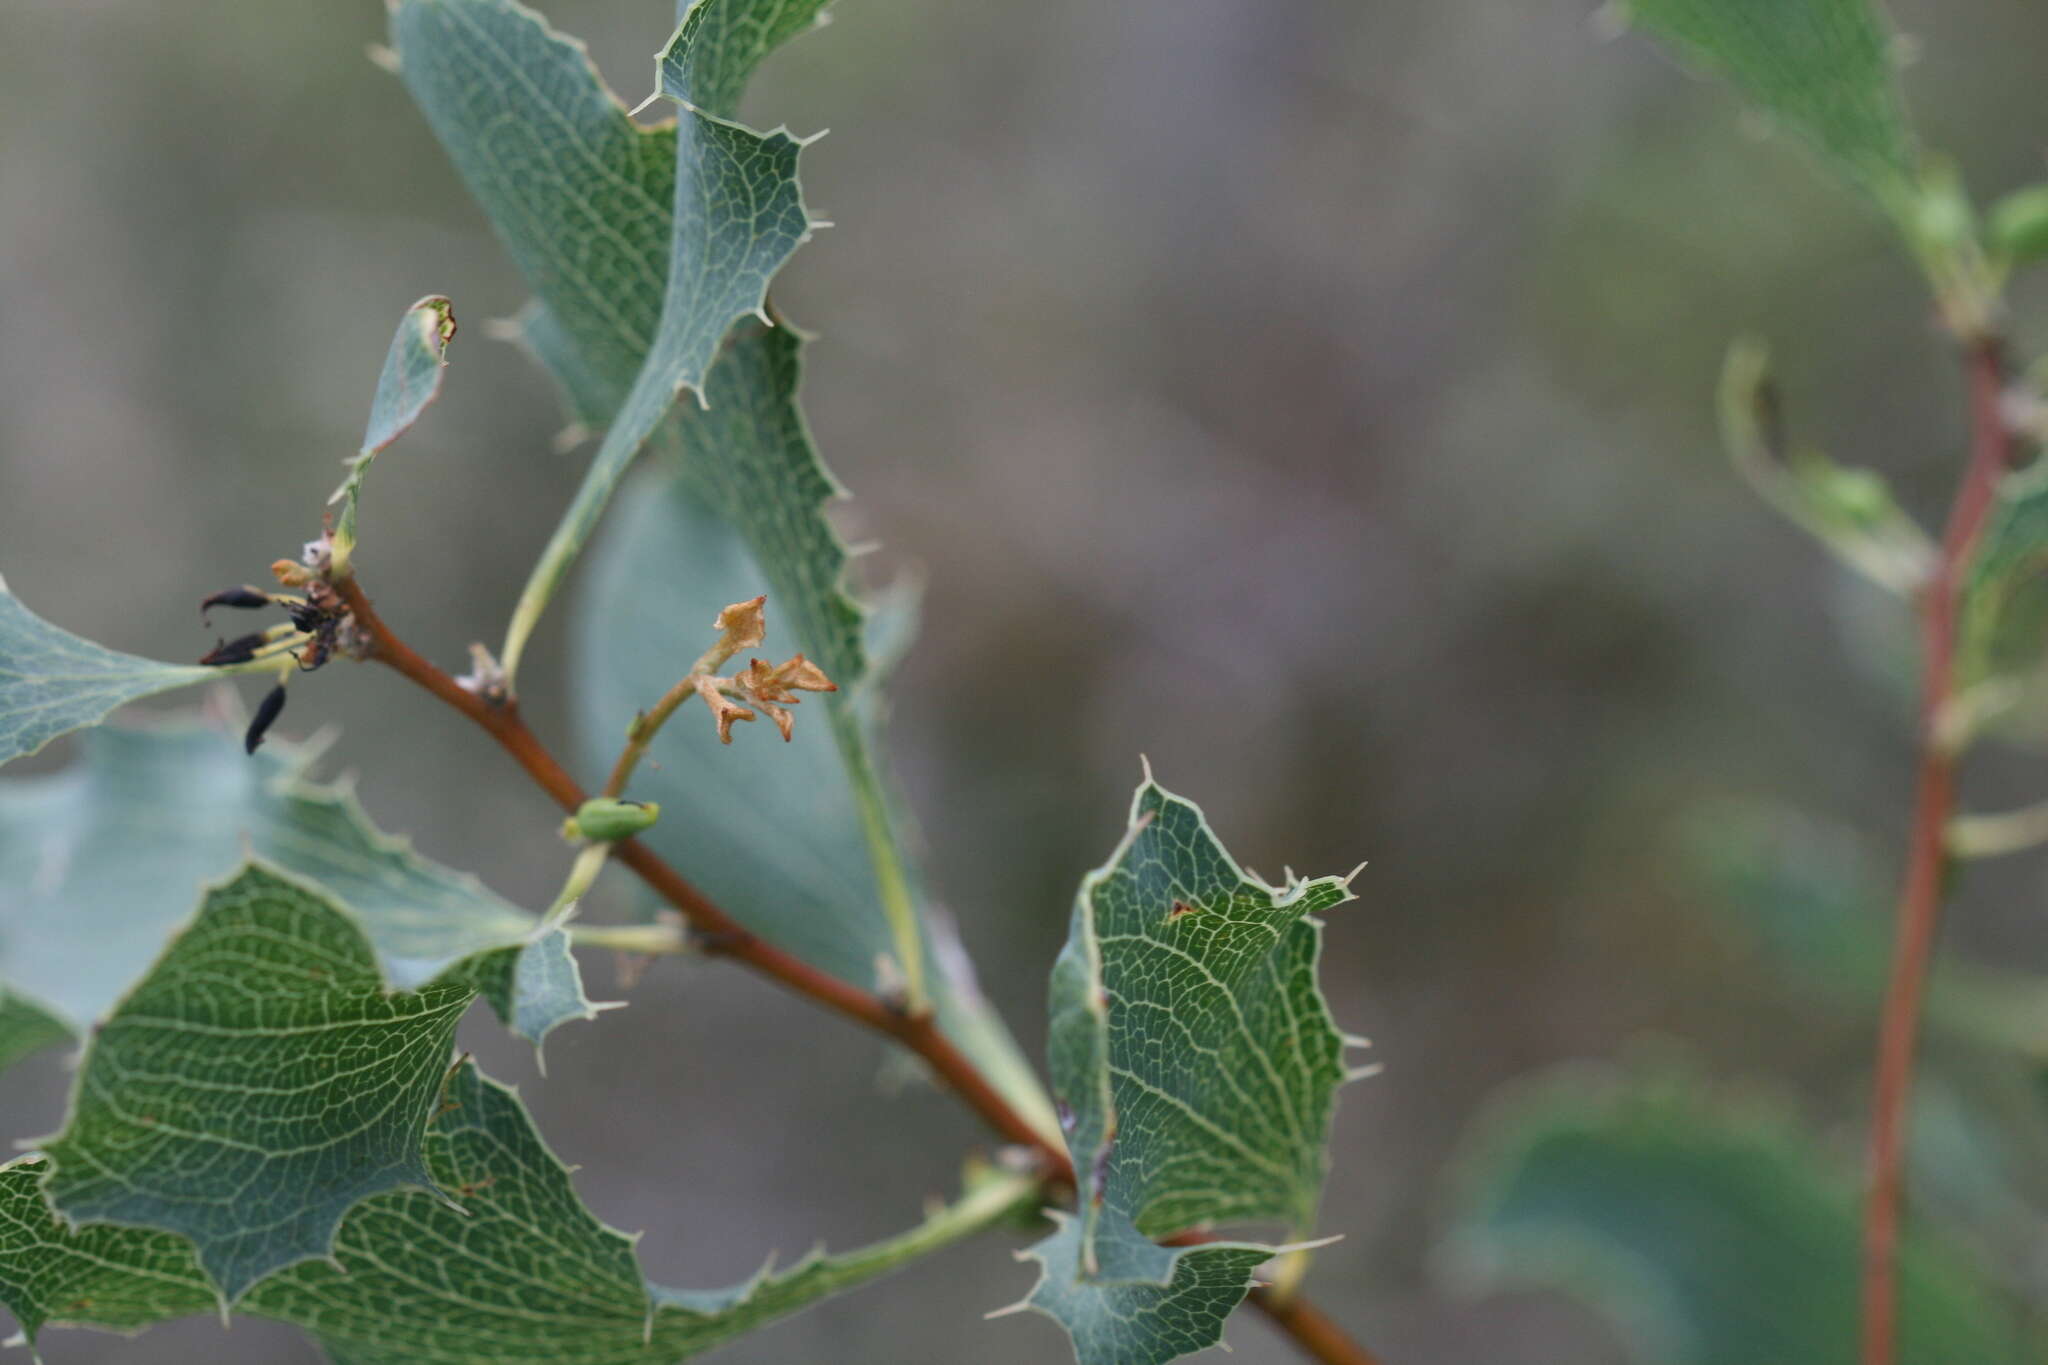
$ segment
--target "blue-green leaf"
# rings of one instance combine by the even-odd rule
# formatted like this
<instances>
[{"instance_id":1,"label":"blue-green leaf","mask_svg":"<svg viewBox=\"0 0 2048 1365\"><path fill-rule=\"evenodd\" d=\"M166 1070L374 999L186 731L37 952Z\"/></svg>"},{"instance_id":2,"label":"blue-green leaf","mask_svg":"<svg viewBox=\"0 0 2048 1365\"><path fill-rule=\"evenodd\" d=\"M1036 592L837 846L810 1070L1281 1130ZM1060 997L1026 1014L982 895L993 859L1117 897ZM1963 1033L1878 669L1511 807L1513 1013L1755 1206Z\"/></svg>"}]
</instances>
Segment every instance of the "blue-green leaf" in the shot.
<instances>
[{"instance_id":1,"label":"blue-green leaf","mask_svg":"<svg viewBox=\"0 0 2048 1365\"><path fill-rule=\"evenodd\" d=\"M333 573L346 574L354 543L360 488L374 458L407 431L439 393L447 348L456 333L456 323L449 298L429 295L410 306L400 320L382 367L360 452L349 463L349 475L330 500L344 503L334 535Z\"/></svg>"},{"instance_id":2,"label":"blue-green leaf","mask_svg":"<svg viewBox=\"0 0 2048 1365\"><path fill-rule=\"evenodd\" d=\"M1675 1071L1623 1077L1567 1072L1534 1085L1501 1104L1479 1130L1462 1170L1450 1259L1471 1281L1493 1287L1545 1286L1578 1297L1606 1312L1643 1358L1678 1365L1851 1365L1856 1356L1860 1280L1858 1184L1852 1167L1828 1158L1784 1116L1753 1103L1716 1097L1697 1075ZM1910 1230L1901 1255L1900 1360L1906 1365L2012 1365L2041 1356L2023 1347L2011 1314L1972 1263L1922 1229Z\"/></svg>"},{"instance_id":3,"label":"blue-green leaf","mask_svg":"<svg viewBox=\"0 0 2048 1365\"><path fill-rule=\"evenodd\" d=\"M1250 1289L1251 1271L1275 1249L1245 1242L1167 1248L1151 1239L1209 1225L1279 1221L1298 1235L1311 1231L1327 1165L1326 1143L1337 1088L1344 1081L1343 1042L1316 982L1322 912L1350 899L1343 877L1272 887L1241 869L1212 833L1198 808L1147 780L1134 799L1128 833L1108 864L1085 878L1051 985L1049 1054L1055 1090L1079 1182L1079 1212L1032 1252L1043 1272L1028 1302L1067 1327L1083 1365L1156 1365L1219 1341L1226 1317Z\"/></svg>"},{"instance_id":4,"label":"blue-green leaf","mask_svg":"<svg viewBox=\"0 0 2048 1365\"><path fill-rule=\"evenodd\" d=\"M57 774L0 782L0 987L5 999L62 1027L15 1034L5 1024L15 1011L0 1008L0 1064L10 1035L50 1042L66 1032L81 1036L152 963L173 931L191 915L204 886L231 874L249 850L334 895L371 940L390 984L414 988L461 963L500 1015L535 1042L556 1022L590 1015L590 1002L568 992L559 966L541 977L521 967L529 953L557 954L550 942L530 943L538 921L469 877L423 858L406 842L376 830L347 786L321 786L306 777L313 753L276 741L251 756L226 732L187 723L147 729L104 726L85 735L81 761Z\"/></svg>"},{"instance_id":5,"label":"blue-green leaf","mask_svg":"<svg viewBox=\"0 0 2048 1365\"><path fill-rule=\"evenodd\" d=\"M450 1062L454 1028L475 994L466 983L430 983L416 992L391 992L368 941L346 914L311 887L255 864L208 892L194 921L91 1036L64 1129L44 1147L52 1167L43 1187L51 1206L72 1224L101 1222L180 1233L195 1244L200 1265L228 1302L278 1268L328 1254L343 1214L364 1197L399 1188L432 1188L419 1148Z\"/></svg>"},{"instance_id":6,"label":"blue-green leaf","mask_svg":"<svg viewBox=\"0 0 2048 1365\"><path fill-rule=\"evenodd\" d=\"M218 670L194 665L172 665L112 651L57 628L28 611L0 582L0 764L35 752L60 735L97 723L122 704L218 676Z\"/></svg>"},{"instance_id":7,"label":"blue-green leaf","mask_svg":"<svg viewBox=\"0 0 2048 1365\"><path fill-rule=\"evenodd\" d=\"M663 1365L704 1351L878 1276L994 1223L1033 1197L1029 1179L990 1179L904 1234L851 1252L809 1256L781 1272L762 1271L724 1290L683 1292L646 1283L636 1262L632 1238L603 1224L578 1200L567 1171L545 1147L516 1097L464 1063L449 1077L424 1139L428 1177L462 1206L426 1193L395 1192L364 1199L343 1221L329 1261L303 1262L263 1280L240 1301L238 1310L301 1325L323 1341L333 1358L358 1365ZM0 1169L0 1299L32 1335L50 1324L128 1329L209 1309L214 1297L186 1241L170 1234L107 1226L68 1228L49 1214L38 1188L48 1163L32 1157Z\"/></svg>"},{"instance_id":8,"label":"blue-green leaf","mask_svg":"<svg viewBox=\"0 0 2048 1365\"><path fill-rule=\"evenodd\" d=\"M536 292L546 316L544 349L573 368L570 384L587 416L609 424L584 483L533 572L501 654L508 677L515 674L532 627L594 528L617 483L686 389L708 402L704 381L732 324L765 309L769 281L813 229L795 175L800 142L782 130L761 134L688 99L698 76L721 99L734 98L768 48L815 17L817 0L764 5L758 0L699 0L660 55L661 92L679 103L678 123L664 136L638 130L594 75L581 48L508 0L403 0L392 13L392 32L409 88ZM674 161L666 170L647 164L665 151Z\"/></svg>"}]
</instances>

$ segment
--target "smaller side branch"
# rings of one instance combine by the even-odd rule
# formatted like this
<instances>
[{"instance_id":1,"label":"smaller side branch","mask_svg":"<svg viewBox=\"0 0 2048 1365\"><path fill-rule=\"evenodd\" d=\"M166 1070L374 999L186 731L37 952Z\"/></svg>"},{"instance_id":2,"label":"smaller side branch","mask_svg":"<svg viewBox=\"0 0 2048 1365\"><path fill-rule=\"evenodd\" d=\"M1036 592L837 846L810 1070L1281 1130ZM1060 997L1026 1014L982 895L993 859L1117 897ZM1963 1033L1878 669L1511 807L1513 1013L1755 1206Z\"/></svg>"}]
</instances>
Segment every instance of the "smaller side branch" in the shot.
<instances>
[{"instance_id":1,"label":"smaller side branch","mask_svg":"<svg viewBox=\"0 0 2048 1365\"><path fill-rule=\"evenodd\" d=\"M1954 816L1946 832L1950 855L1957 858L1978 858L2000 856L2030 849L2048 841L2048 802L2039 802L2012 811Z\"/></svg>"}]
</instances>

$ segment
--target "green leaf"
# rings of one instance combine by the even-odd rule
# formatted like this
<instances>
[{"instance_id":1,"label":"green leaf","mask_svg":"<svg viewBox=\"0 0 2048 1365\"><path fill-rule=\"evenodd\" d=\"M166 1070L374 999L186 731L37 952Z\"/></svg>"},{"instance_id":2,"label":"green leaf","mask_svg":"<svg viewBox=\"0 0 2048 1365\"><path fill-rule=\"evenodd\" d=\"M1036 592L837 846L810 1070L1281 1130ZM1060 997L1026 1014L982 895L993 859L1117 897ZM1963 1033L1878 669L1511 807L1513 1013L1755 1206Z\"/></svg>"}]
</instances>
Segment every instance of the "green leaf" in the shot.
<instances>
[{"instance_id":1,"label":"green leaf","mask_svg":"<svg viewBox=\"0 0 2048 1365\"><path fill-rule=\"evenodd\" d=\"M2043 663L2043 628L2048 625L2048 498L2048 466L2036 464L2006 476L1972 557L1963 600L1960 670L1970 683L2040 668Z\"/></svg>"},{"instance_id":2,"label":"green leaf","mask_svg":"<svg viewBox=\"0 0 2048 1365\"><path fill-rule=\"evenodd\" d=\"M682 20L674 36L659 56L663 92L683 104L719 119L734 119L746 85L762 61L783 43L823 23L822 14L830 0L686 0Z\"/></svg>"},{"instance_id":3,"label":"green leaf","mask_svg":"<svg viewBox=\"0 0 2048 1365\"><path fill-rule=\"evenodd\" d=\"M1724 444L1738 473L1771 505L1818 539L1847 564L1902 597L1911 599L1926 584L1937 557L1935 545L1896 501L1884 479L1870 470L1839 465L1818 449L1786 442L1777 389L1771 380L1767 347L1753 339L1740 339L1729 347L1717 396Z\"/></svg>"},{"instance_id":4,"label":"green leaf","mask_svg":"<svg viewBox=\"0 0 2048 1365\"><path fill-rule=\"evenodd\" d=\"M1480 1128L1461 1169L1451 1258L1467 1277L1489 1287L1548 1287L1581 1298L1609 1315L1642 1357L1682 1365L1849 1365L1855 1359L1860 1285L1858 1184L1853 1169L1824 1157L1809 1138L1776 1112L1713 1097L1697 1075L1675 1072L1594 1079L1579 1071L1551 1077L1503 1103ZM1910 1233L1901 1251L1900 1360L1906 1365L2016 1362L2040 1357L2022 1348L2010 1315L1974 1265L1922 1230Z\"/></svg>"},{"instance_id":5,"label":"green leaf","mask_svg":"<svg viewBox=\"0 0 2048 1365\"><path fill-rule=\"evenodd\" d=\"M218 1294L200 1271L190 1242L175 1234L101 1224L72 1228L50 1210L40 1188L50 1169L46 1158L31 1155L0 1166L0 1302L14 1315L31 1345L47 1324L87 1324L113 1331L132 1332L161 1321L212 1311L218 1306Z\"/></svg>"},{"instance_id":6,"label":"green leaf","mask_svg":"<svg viewBox=\"0 0 2048 1365\"><path fill-rule=\"evenodd\" d=\"M390 12L390 34L407 88L531 289L541 312L529 315L527 332L552 359L575 356L582 362L571 390L579 416L594 423L610 420L641 369L661 318L672 223L677 158L675 129L637 129L620 101L603 85L580 42L550 29L539 14L510 0L401 0Z\"/></svg>"},{"instance_id":7,"label":"green leaf","mask_svg":"<svg viewBox=\"0 0 2048 1365\"><path fill-rule=\"evenodd\" d=\"M1134 798L1129 830L1108 864L1084 879L1051 985L1049 1060L1080 1185L1078 1214L1032 1251L1044 1270L1028 1304L1066 1325L1083 1365L1155 1365L1217 1342L1228 1314L1250 1289L1250 1271L1276 1249L1239 1242L1170 1249L1149 1239L1211 1225L1278 1220L1298 1234L1312 1229L1327 1163L1326 1144L1337 1087L1344 1081L1343 1042L1316 982L1322 927L1314 916L1351 898L1342 877L1270 886L1241 869L1211 832L1199 809L1147 779Z\"/></svg>"},{"instance_id":8,"label":"green leaf","mask_svg":"<svg viewBox=\"0 0 2048 1365\"><path fill-rule=\"evenodd\" d=\"M1730 801L1700 807L1683 822L1677 842L1681 865L1701 894L1705 905L1808 1000L1826 999L1861 1018L1876 1010L1883 994L1890 957L1890 893L1873 851L1854 833L1775 802ZM1926 1010L1929 1027L1982 1046L2036 1056L2048 1054L2048 985L2037 975L1950 954L1944 954L1932 970Z\"/></svg>"},{"instance_id":9,"label":"green leaf","mask_svg":"<svg viewBox=\"0 0 2048 1365\"><path fill-rule=\"evenodd\" d=\"M1221 1242L1188 1249L1166 1249L1149 1241L1118 1214L1107 1215L1096 1227L1091 1245L1085 1221L1068 1214L1056 1214L1057 1232L1025 1253L1042 1265L1041 1277L1026 1305L1059 1321L1071 1337L1076 1358L1085 1365L1156 1365L1218 1344L1226 1320L1248 1293L1254 1271L1276 1253L1273 1247L1246 1243ZM1087 1254L1097 1255L1101 1268L1095 1276L1075 1273Z\"/></svg>"},{"instance_id":10,"label":"green leaf","mask_svg":"<svg viewBox=\"0 0 2048 1365\"><path fill-rule=\"evenodd\" d=\"M28 611L0 582L0 764L37 752L49 741L75 729L95 725L119 705L218 676L221 670L198 666L171 665L111 651L57 628Z\"/></svg>"},{"instance_id":11,"label":"green leaf","mask_svg":"<svg viewBox=\"0 0 2048 1365\"><path fill-rule=\"evenodd\" d=\"M534 1044L538 1060L540 1047L554 1028L569 1021L594 1019L603 1007L593 1004L585 995L579 966L573 954L571 934L557 923L508 946L481 951L436 976L436 981L466 981L482 996L512 1033Z\"/></svg>"},{"instance_id":12,"label":"green leaf","mask_svg":"<svg viewBox=\"0 0 2048 1365\"><path fill-rule=\"evenodd\" d=\"M349 476L328 501L344 503L334 535L333 572L338 576L347 572L349 556L355 542L355 528L361 484L377 455L404 434L438 395L448 347L457 329L449 298L429 295L410 306L402 317L386 355L372 403L372 408L359 454L349 462Z\"/></svg>"},{"instance_id":13,"label":"green leaf","mask_svg":"<svg viewBox=\"0 0 2048 1365\"><path fill-rule=\"evenodd\" d=\"M811 1256L781 1273L762 1272L729 1289L696 1293L649 1286L640 1275L631 1238L602 1224L578 1200L567 1172L542 1143L515 1095L463 1063L449 1078L439 1111L428 1126L423 1153L434 1183L458 1197L461 1212L427 1193L377 1195L355 1206L335 1239L332 1262L305 1262L265 1279L238 1304L244 1312L298 1324L319 1336L335 1359L366 1365L658 1365L697 1354L986 1228L1032 1199L1028 1179L989 1180L907 1233L850 1253ZM127 1329L208 1309L214 1300L185 1242L167 1234L101 1226L70 1229L50 1217L36 1187L46 1168L40 1158L0 1167L0 1298L32 1335L47 1323Z\"/></svg>"},{"instance_id":14,"label":"green leaf","mask_svg":"<svg viewBox=\"0 0 2048 1365\"><path fill-rule=\"evenodd\" d=\"M30 1001L0 989L0 1073L4 1073L14 1062L36 1051L67 1041L73 1037L71 1031L47 1012Z\"/></svg>"},{"instance_id":15,"label":"green leaf","mask_svg":"<svg viewBox=\"0 0 2048 1365\"><path fill-rule=\"evenodd\" d=\"M1810 142L1889 210L1902 213L1914 192L1912 143L1897 88L1891 35L1869 0L1616 0L1613 9L1625 20L1642 26L1700 65L1724 77L1761 112Z\"/></svg>"},{"instance_id":16,"label":"green leaf","mask_svg":"<svg viewBox=\"0 0 2048 1365\"><path fill-rule=\"evenodd\" d=\"M208 893L195 920L93 1034L76 1084L66 1127L44 1148L52 1166L43 1188L52 1208L72 1223L104 1222L176 1232L195 1243L200 1265L228 1302L275 1269L327 1254L342 1216L361 1198L401 1187L432 1188L419 1148L449 1065L454 1028L475 994L466 983L430 983L417 992L390 991L364 934L336 905L308 886L256 864Z\"/></svg>"},{"instance_id":17,"label":"green leaf","mask_svg":"<svg viewBox=\"0 0 2048 1365\"><path fill-rule=\"evenodd\" d=\"M769 280L812 232L795 173L800 143L783 130L762 134L685 102L667 139L639 132L595 76L581 48L508 0L402 0L392 15L393 38L409 88L548 311L546 350L560 357L565 339L578 351L572 389L595 389L579 407L610 424L576 497L532 574L501 655L508 678L514 676L532 627L595 526L620 478L687 388L705 398L705 378L732 323L765 310ZM684 101L702 63L707 87L733 98L773 42L755 41L807 26L820 1L700 0L660 55L662 94ZM650 172L648 154L672 152L672 171ZM670 192L666 221L656 214L664 188ZM646 228L667 228L656 248ZM633 233L588 249L617 230ZM802 17L789 28L785 9Z\"/></svg>"},{"instance_id":18,"label":"green leaf","mask_svg":"<svg viewBox=\"0 0 2048 1365\"><path fill-rule=\"evenodd\" d=\"M521 968L530 953L564 954L550 939L529 943L538 921L464 875L420 857L407 842L376 830L347 786L321 786L306 776L316 753L274 741L251 757L224 731L184 723L146 730L107 726L86 734L79 763L57 774L0 782L0 989L79 1036L151 965L173 931L190 916L204 886L232 874L248 851L320 886L340 901L373 943L391 985L417 987L461 962L502 1018L536 1043L554 1023L591 1014L590 1002L568 993L562 969Z\"/></svg>"}]
</instances>

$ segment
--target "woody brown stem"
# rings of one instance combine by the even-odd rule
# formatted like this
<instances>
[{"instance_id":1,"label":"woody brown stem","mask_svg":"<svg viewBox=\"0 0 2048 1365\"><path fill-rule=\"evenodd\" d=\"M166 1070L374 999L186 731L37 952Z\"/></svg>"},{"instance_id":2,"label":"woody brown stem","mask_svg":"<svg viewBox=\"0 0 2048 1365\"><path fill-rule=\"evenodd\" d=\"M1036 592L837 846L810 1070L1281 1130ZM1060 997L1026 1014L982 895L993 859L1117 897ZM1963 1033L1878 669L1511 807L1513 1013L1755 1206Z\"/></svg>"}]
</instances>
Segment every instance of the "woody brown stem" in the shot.
<instances>
[{"instance_id":1,"label":"woody brown stem","mask_svg":"<svg viewBox=\"0 0 2048 1365\"><path fill-rule=\"evenodd\" d=\"M665 860L634 838L615 844L613 854L686 918L703 953L740 962L788 989L892 1039L922 1059L935 1076L1005 1141L1032 1152L1049 1197L1072 1188L1076 1178L1067 1151L1028 1121L939 1030L932 1013L911 1014L885 998L813 968L746 930ZM584 790L525 725L515 699L492 700L467 689L413 650L385 624L352 575L333 584L358 627L362 656L388 666L462 714L489 734L559 806L572 813L587 799ZM1378 1365L1376 1358L1348 1338L1327 1316L1299 1296L1282 1299L1257 1289L1250 1300L1311 1359L1326 1365Z\"/></svg>"}]
</instances>

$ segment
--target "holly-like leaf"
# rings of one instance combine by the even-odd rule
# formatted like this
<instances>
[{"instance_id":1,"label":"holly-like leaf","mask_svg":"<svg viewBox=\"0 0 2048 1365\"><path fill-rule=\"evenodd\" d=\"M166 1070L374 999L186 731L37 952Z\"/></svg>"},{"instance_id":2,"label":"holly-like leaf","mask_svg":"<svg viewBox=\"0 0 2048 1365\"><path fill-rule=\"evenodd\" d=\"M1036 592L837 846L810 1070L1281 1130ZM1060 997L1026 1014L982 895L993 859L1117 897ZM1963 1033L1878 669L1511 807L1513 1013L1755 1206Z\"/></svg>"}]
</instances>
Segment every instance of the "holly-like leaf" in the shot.
<instances>
[{"instance_id":1,"label":"holly-like leaf","mask_svg":"<svg viewBox=\"0 0 2048 1365\"><path fill-rule=\"evenodd\" d=\"M1619 1077L1570 1072L1546 1079L1505 1102L1481 1127L1463 1165L1450 1261L1471 1282L1489 1287L1547 1287L1575 1296L1606 1312L1644 1358L1686 1365L1757 1365L1761 1362L1847 1365L1855 1359L1860 1285L1858 1184L1852 1165L1831 1160L1784 1116L1754 1103L1716 1098L1698 1076L1679 1071ZM2011 1314L1969 1260L1913 1225L1901 1251L1900 1360L1908 1365L2039 1360L2039 1350L2023 1348Z\"/></svg>"},{"instance_id":2,"label":"holly-like leaf","mask_svg":"<svg viewBox=\"0 0 2048 1365\"><path fill-rule=\"evenodd\" d=\"M97 724L119 705L219 676L219 670L199 666L173 665L115 652L71 634L35 616L12 595L0 579L0 764L38 751L51 740L74 730Z\"/></svg>"},{"instance_id":3,"label":"holly-like leaf","mask_svg":"<svg viewBox=\"0 0 2048 1365\"><path fill-rule=\"evenodd\" d=\"M575 356L582 362L571 394L579 416L591 422L609 421L640 372L662 314L676 177L675 129L639 129L593 68L581 43L550 28L539 14L511 0L402 0L391 8L390 31L404 83L537 299L527 329L552 360Z\"/></svg>"},{"instance_id":4,"label":"holly-like leaf","mask_svg":"<svg viewBox=\"0 0 2048 1365\"><path fill-rule=\"evenodd\" d=\"M14 1315L31 1345L46 1324L87 1324L113 1331L132 1332L165 1320L213 1311L219 1295L200 1270L190 1241L171 1233L102 1224L73 1228L51 1211L43 1196L42 1185L50 1170L47 1158L29 1155L0 1166L0 1302Z\"/></svg>"},{"instance_id":5,"label":"holly-like leaf","mask_svg":"<svg viewBox=\"0 0 2048 1365\"><path fill-rule=\"evenodd\" d=\"M1108 864L1084 878L1051 987L1049 1059L1079 1183L1079 1212L1031 1252L1043 1274L1027 1303L1065 1325L1083 1365L1156 1365L1219 1341L1226 1317L1250 1289L1252 1269L1276 1249L1246 1242L1161 1247L1157 1236L1220 1224L1280 1222L1298 1235L1311 1231L1327 1165L1326 1143L1337 1088L1345 1079L1344 1044L1315 980L1322 933L1317 914L1350 899L1343 877L1270 886L1241 869L1213 835L1199 809L1147 780L1134 799L1128 833Z\"/></svg>"},{"instance_id":6,"label":"holly-like leaf","mask_svg":"<svg viewBox=\"0 0 2048 1365\"><path fill-rule=\"evenodd\" d=\"M432 1186L419 1149L450 1060L453 1032L475 991L465 983L429 983L416 992L390 991L368 941L344 912L310 886L252 864L206 895L197 917L94 1032L85 1054L65 1129L44 1148L52 1166L43 1188L52 1208L72 1223L104 1222L175 1232L191 1239L208 1278L230 1302L275 1269L327 1254L342 1216L360 1199L395 1188Z\"/></svg>"},{"instance_id":7,"label":"holly-like leaf","mask_svg":"<svg viewBox=\"0 0 2048 1365\"><path fill-rule=\"evenodd\" d=\"M462 1063L449 1078L423 1145L431 1180L460 1201L460 1210L428 1193L398 1192L373 1196L354 1207L335 1238L332 1261L299 1263L259 1283L238 1304L239 1311L298 1324L323 1340L334 1359L365 1365L660 1365L696 1354L884 1273L990 1225L1033 1197L1028 1179L994 1178L905 1234L849 1253L811 1256L782 1273L762 1272L728 1289L706 1292L663 1289L643 1281L630 1237L604 1225L578 1200L567 1172L543 1144L515 1095ZM129 1329L211 1308L214 1297L186 1241L164 1233L99 1225L71 1229L49 1215L37 1186L48 1170L42 1158L29 1158L0 1169L0 1298L32 1335L48 1324Z\"/></svg>"},{"instance_id":8,"label":"holly-like leaf","mask_svg":"<svg viewBox=\"0 0 2048 1365\"><path fill-rule=\"evenodd\" d=\"M1897 89L1892 35L1869 0L1615 0L1611 10L1674 46L1686 57L1728 79L1759 111L1811 143L1889 209L1899 210L1913 190L1913 146Z\"/></svg>"},{"instance_id":9,"label":"holly-like leaf","mask_svg":"<svg viewBox=\"0 0 2048 1365\"><path fill-rule=\"evenodd\" d=\"M747 82L766 57L788 40L818 26L829 0L686 0L678 29L659 57L663 92L679 102L715 118L734 119Z\"/></svg>"},{"instance_id":10,"label":"holly-like leaf","mask_svg":"<svg viewBox=\"0 0 2048 1365\"><path fill-rule=\"evenodd\" d=\"M203 887L232 873L248 851L321 887L340 902L371 941L391 985L414 988L462 963L500 1016L535 1043L555 1024L593 1012L558 963L545 972L525 964L528 955L566 956L566 948L547 939L532 942L538 921L468 876L435 864L373 826L348 788L315 784L305 775L316 754L276 741L251 756L224 730L178 723L148 730L106 726L85 735L80 762L57 774L0 782L0 992L0 1064L5 1064L10 1036L42 1044L85 1032L154 961L172 932L191 915ZM30 1008L56 1027L13 1029L8 1022Z\"/></svg>"},{"instance_id":11,"label":"holly-like leaf","mask_svg":"<svg viewBox=\"0 0 2048 1365\"><path fill-rule=\"evenodd\" d=\"M360 452L349 463L349 475L328 501L344 503L334 537L335 573L345 573L353 544L361 484L377 455L404 434L438 395L448 347L457 329L450 299L429 295L410 306L400 320L382 367Z\"/></svg>"},{"instance_id":12,"label":"holly-like leaf","mask_svg":"<svg viewBox=\"0 0 2048 1365\"><path fill-rule=\"evenodd\" d=\"M1189 1249L1167 1250L1148 1240L1119 1215L1110 1214L1096 1225L1091 1243L1087 1221L1064 1213L1054 1215L1059 1230L1025 1254L1041 1263L1041 1278L1026 1303L1059 1322L1069 1333L1077 1360L1084 1365L1155 1365L1217 1345L1226 1320L1248 1293L1254 1271L1275 1254L1271 1246L1223 1241ZM1101 1267L1093 1276L1077 1270L1091 1254Z\"/></svg>"},{"instance_id":13,"label":"holly-like leaf","mask_svg":"<svg viewBox=\"0 0 2048 1365\"><path fill-rule=\"evenodd\" d=\"M533 625L594 528L617 483L686 389L708 402L704 381L733 322L764 309L769 281L813 230L795 175L800 142L783 130L762 134L686 101L702 59L707 83L732 99L769 47L738 38L783 33L785 10L815 16L818 0L700 0L660 55L661 93L679 102L678 122L666 139L640 133L594 75L581 48L508 0L405 0L393 10L392 33L409 88L546 308L553 352L570 339L582 357L573 366L578 386L612 389L614 376L634 375L622 398L598 408L610 425L579 491L534 570L502 653L507 676L514 675ZM613 234L614 212L645 236L661 189L670 191L659 249L630 260L617 240L587 258L585 244ZM649 151L665 149L675 158L668 175L637 176ZM694 40L701 33L711 42L701 57ZM615 295L642 295L622 308Z\"/></svg>"}]
</instances>

